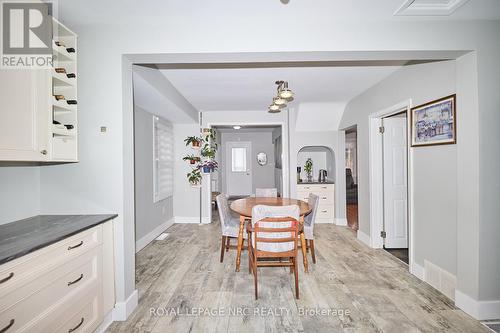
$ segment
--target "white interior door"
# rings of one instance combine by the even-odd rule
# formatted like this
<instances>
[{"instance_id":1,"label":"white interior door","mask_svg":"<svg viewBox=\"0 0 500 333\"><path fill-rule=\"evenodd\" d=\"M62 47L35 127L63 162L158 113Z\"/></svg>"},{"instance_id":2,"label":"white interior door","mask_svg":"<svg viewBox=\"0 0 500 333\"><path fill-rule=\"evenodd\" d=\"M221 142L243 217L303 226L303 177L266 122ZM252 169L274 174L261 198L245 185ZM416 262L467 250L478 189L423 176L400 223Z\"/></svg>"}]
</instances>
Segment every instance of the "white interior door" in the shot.
<instances>
[{"instance_id":1,"label":"white interior door","mask_svg":"<svg viewBox=\"0 0 500 333\"><path fill-rule=\"evenodd\" d=\"M251 156L251 142L242 141L240 142L227 142L226 145L226 190L228 195L237 196L252 195L252 172L251 168L252 164Z\"/></svg>"},{"instance_id":2,"label":"white interior door","mask_svg":"<svg viewBox=\"0 0 500 333\"><path fill-rule=\"evenodd\" d=\"M383 118L383 125L384 129L383 138L384 198L384 229L386 233L384 244L386 248L408 248L407 215L407 121L406 117L395 117Z\"/></svg>"}]
</instances>

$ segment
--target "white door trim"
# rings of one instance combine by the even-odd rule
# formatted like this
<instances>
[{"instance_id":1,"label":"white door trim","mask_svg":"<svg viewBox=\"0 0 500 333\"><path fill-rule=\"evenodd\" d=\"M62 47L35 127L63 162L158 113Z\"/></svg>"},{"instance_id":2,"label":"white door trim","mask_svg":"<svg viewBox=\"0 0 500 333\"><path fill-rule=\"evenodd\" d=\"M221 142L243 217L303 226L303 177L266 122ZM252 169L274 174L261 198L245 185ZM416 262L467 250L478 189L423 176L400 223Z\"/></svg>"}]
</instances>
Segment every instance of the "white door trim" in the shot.
<instances>
[{"instance_id":1,"label":"white door trim","mask_svg":"<svg viewBox=\"0 0 500 333\"><path fill-rule=\"evenodd\" d=\"M370 246L373 248L383 248L383 240L380 235L380 232L383 228L383 184L382 137L379 132L379 128L382 122L382 118L393 115L405 110L409 113L411 110L412 100L408 99L392 106L369 115L369 172L370 178L369 182L370 220ZM407 129L408 175L408 183L408 223L409 237L408 241L409 251L409 270L413 274L413 260L414 262L413 249L413 206L412 191L413 185L412 156L410 146L410 124L408 123ZM411 118L408 113L407 120L409 122Z\"/></svg>"}]
</instances>

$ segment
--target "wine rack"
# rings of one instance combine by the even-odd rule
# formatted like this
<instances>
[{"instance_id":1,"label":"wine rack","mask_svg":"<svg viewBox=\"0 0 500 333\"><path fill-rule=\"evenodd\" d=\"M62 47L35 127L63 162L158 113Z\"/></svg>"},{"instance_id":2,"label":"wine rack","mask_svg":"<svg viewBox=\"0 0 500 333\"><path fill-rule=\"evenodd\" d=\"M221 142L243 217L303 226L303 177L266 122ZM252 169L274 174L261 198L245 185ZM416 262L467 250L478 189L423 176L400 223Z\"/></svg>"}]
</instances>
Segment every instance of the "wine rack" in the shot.
<instances>
[{"instance_id":1,"label":"wine rack","mask_svg":"<svg viewBox=\"0 0 500 333\"><path fill-rule=\"evenodd\" d=\"M78 160L78 115L77 80L78 76L77 71L77 35L61 23L53 18L53 39L52 43L53 57L53 69L50 70L49 76L50 98L50 110L49 141L51 144L50 154L51 152L50 160L55 161L61 161L74 162Z\"/></svg>"}]
</instances>

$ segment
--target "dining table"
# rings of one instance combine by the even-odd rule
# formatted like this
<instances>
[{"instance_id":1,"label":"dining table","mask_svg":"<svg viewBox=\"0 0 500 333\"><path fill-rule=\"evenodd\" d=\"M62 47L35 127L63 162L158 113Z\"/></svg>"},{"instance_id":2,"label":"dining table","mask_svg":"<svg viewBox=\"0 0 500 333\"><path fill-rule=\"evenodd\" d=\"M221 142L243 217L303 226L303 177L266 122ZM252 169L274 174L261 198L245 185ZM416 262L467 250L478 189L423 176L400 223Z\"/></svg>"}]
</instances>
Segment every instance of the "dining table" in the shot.
<instances>
[{"instance_id":1,"label":"dining table","mask_svg":"<svg viewBox=\"0 0 500 333\"><path fill-rule=\"evenodd\" d=\"M245 222L252 219L252 208L257 205L278 206L282 206L295 205L299 206L300 214L299 225L302 230L303 227L304 217L311 212L311 209L307 202L296 199L276 197L245 197L247 198L237 199L231 203L230 208L232 211L240 215L240 221L238 237L236 263L236 272L239 272L241 260L241 253L243 245L243 237ZM305 237L303 232L299 232L300 237L301 247L303 257L304 271L308 273L308 264L306 252L307 251Z\"/></svg>"}]
</instances>

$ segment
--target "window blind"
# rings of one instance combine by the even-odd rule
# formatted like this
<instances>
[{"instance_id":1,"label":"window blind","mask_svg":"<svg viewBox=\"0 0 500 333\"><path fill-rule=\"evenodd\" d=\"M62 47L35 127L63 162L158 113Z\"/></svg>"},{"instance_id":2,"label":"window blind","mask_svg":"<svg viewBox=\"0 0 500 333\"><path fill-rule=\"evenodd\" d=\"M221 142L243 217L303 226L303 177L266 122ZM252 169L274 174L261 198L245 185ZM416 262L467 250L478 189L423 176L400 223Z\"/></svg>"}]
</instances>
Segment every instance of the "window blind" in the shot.
<instances>
[{"instance_id":1,"label":"window blind","mask_svg":"<svg viewBox=\"0 0 500 333\"><path fill-rule=\"evenodd\" d=\"M157 202L173 195L173 182L174 154L173 129L171 123L161 118L154 116L154 123L153 139L154 143L153 152L154 169L153 174L154 202Z\"/></svg>"}]
</instances>

